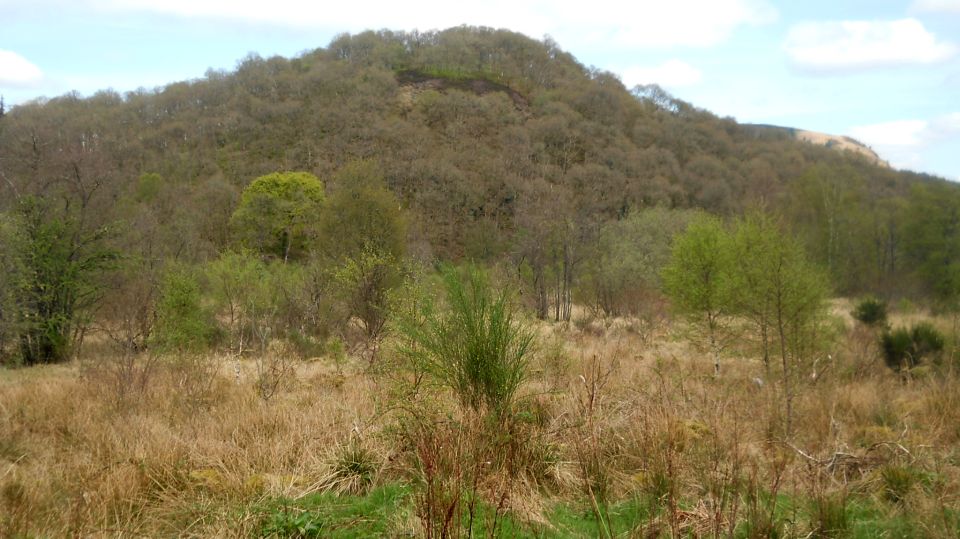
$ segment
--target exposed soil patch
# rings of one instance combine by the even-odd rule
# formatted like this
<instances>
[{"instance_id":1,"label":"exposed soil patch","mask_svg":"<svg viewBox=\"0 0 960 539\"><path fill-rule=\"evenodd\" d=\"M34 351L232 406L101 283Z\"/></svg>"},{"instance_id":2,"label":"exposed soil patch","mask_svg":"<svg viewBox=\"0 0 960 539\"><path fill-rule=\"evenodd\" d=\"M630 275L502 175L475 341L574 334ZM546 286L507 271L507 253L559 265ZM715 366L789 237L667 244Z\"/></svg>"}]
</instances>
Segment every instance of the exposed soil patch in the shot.
<instances>
[{"instance_id":1,"label":"exposed soil patch","mask_svg":"<svg viewBox=\"0 0 960 539\"><path fill-rule=\"evenodd\" d=\"M405 70L397 73L396 78L400 85L411 89L416 93L427 90L442 91L453 89L469 92L480 95L496 92L504 93L512 100L517 108L522 111L527 111L529 107L528 99L508 86L483 78L448 78L440 77L417 70Z\"/></svg>"}]
</instances>

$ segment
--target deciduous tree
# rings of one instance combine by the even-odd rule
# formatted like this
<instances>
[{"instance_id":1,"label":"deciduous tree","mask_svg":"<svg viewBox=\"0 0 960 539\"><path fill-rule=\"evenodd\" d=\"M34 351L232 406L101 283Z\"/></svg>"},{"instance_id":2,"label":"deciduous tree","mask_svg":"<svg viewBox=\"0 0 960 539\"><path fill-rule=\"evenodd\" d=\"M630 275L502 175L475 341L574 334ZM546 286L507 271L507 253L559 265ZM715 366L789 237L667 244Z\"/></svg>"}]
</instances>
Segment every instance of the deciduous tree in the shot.
<instances>
[{"instance_id":1,"label":"deciduous tree","mask_svg":"<svg viewBox=\"0 0 960 539\"><path fill-rule=\"evenodd\" d=\"M323 184L316 176L305 172L280 172L258 177L243 192L239 206L233 215L232 222L238 236L244 245L285 261L293 257L302 257L306 252L315 233L313 226L321 212L325 197Z\"/></svg>"},{"instance_id":2,"label":"deciduous tree","mask_svg":"<svg viewBox=\"0 0 960 539\"><path fill-rule=\"evenodd\" d=\"M692 222L684 233L677 237L673 245L671 261L664 269L662 277L665 289L677 310L706 332L714 364L715 374L720 374L720 356L726 319L731 310L730 283L733 260L731 256L731 237L718 218L703 214Z\"/></svg>"}]
</instances>

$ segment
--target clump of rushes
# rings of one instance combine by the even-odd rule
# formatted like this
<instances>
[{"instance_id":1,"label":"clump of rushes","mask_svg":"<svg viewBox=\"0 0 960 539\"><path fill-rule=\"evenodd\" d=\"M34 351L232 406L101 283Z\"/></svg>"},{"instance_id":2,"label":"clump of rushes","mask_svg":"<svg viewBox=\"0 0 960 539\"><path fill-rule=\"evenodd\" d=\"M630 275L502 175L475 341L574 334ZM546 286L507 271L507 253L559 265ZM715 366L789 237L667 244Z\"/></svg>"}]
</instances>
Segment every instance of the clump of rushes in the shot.
<instances>
[{"instance_id":1,"label":"clump of rushes","mask_svg":"<svg viewBox=\"0 0 960 539\"><path fill-rule=\"evenodd\" d=\"M355 495L363 495L373 486L381 468L381 460L375 452L360 441L352 440L346 443L336 445L332 451L329 460L329 472L321 482L321 489L340 495L348 494Z\"/></svg>"}]
</instances>

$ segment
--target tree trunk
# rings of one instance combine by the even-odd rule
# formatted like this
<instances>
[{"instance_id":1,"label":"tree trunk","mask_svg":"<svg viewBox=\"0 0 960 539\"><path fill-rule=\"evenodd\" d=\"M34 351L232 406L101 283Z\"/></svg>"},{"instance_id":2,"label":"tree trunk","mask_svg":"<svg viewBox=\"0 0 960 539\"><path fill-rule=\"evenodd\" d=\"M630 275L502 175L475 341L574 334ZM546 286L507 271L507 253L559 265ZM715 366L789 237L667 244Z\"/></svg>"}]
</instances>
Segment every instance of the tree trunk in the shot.
<instances>
[{"instance_id":1,"label":"tree trunk","mask_svg":"<svg viewBox=\"0 0 960 539\"><path fill-rule=\"evenodd\" d=\"M769 350L769 346L768 325L765 316L762 316L760 325L762 342L762 350L764 367L768 380L769 378L770 363Z\"/></svg>"},{"instance_id":2,"label":"tree trunk","mask_svg":"<svg viewBox=\"0 0 960 539\"><path fill-rule=\"evenodd\" d=\"M534 271L534 284L536 300L536 315L539 320L544 320L548 317L549 304L545 279L542 268L536 268Z\"/></svg>"},{"instance_id":3,"label":"tree trunk","mask_svg":"<svg viewBox=\"0 0 960 539\"><path fill-rule=\"evenodd\" d=\"M778 314L778 333L780 341L781 356L783 371L783 378L785 409L786 416L785 421L785 437L790 438L792 430L792 401L793 399L790 376L789 359L787 349L784 324L782 314Z\"/></svg>"},{"instance_id":4,"label":"tree trunk","mask_svg":"<svg viewBox=\"0 0 960 539\"><path fill-rule=\"evenodd\" d=\"M713 377L720 378L720 344L717 340L717 322L716 315L712 314L707 314L707 327L710 331L710 353L713 357Z\"/></svg>"}]
</instances>

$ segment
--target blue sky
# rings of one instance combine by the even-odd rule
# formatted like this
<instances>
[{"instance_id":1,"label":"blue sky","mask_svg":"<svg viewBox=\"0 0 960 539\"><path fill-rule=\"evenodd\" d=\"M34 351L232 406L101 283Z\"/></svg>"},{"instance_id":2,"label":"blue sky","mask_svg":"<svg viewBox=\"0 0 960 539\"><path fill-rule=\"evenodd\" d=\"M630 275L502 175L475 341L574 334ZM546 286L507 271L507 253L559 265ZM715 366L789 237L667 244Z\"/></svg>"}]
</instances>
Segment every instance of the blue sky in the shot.
<instances>
[{"instance_id":1,"label":"blue sky","mask_svg":"<svg viewBox=\"0 0 960 539\"><path fill-rule=\"evenodd\" d=\"M75 90L86 96L106 87L122 92L203 76L206 69L231 69L248 53L291 56L327 44L337 33L368 29L427 30L466 24L508 28L538 38L548 35L584 63L619 74L626 85L656 82L683 100L742 122L767 123L851 136L865 142L895 166L960 180L960 0L811 0L804 2L775 2L767 0L673 0L669 2L606 0L491 0L469 3L435 0L326 2L291 0L0 0L0 91L9 105Z\"/></svg>"}]
</instances>

